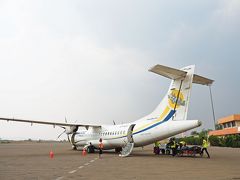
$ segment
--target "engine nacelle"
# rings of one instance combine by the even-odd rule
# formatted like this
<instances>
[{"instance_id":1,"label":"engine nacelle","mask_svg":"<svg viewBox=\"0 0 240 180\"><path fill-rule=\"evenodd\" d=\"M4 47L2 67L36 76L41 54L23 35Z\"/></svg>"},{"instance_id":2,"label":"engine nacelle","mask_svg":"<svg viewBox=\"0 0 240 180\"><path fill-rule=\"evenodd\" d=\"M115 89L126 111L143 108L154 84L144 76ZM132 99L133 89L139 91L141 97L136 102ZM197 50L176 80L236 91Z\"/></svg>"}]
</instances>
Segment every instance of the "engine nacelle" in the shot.
<instances>
[{"instance_id":1,"label":"engine nacelle","mask_svg":"<svg viewBox=\"0 0 240 180\"><path fill-rule=\"evenodd\" d=\"M67 135L75 133L78 129L78 126L69 126L67 127L66 128L66 134L69 134Z\"/></svg>"}]
</instances>

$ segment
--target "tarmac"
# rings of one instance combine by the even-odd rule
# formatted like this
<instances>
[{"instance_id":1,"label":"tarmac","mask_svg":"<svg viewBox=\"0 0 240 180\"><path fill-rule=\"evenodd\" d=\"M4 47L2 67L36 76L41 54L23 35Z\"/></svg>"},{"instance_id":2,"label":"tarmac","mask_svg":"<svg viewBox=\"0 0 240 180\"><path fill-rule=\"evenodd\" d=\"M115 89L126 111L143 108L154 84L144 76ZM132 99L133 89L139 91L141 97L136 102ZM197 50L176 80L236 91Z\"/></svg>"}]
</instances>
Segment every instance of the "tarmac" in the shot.
<instances>
[{"instance_id":1,"label":"tarmac","mask_svg":"<svg viewBox=\"0 0 240 180\"><path fill-rule=\"evenodd\" d=\"M208 179L235 180L240 179L240 149L214 147L210 147L209 151L211 158L209 159L205 157L173 157L169 155L154 155L152 151L152 146L147 146L143 148L135 148L130 157L123 158L112 152L105 152L100 160L97 153L83 156L81 151L72 151L70 143L46 142L10 142L12 143L0 144L0 180L14 180L18 179L22 180L47 179L57 180L74 179L92 179L96 180L107 179L139 180L152 179L167 179L171 180L182 179L186 180L191 179ZM54 154L54 158L49 158L49 152L52 150Z\"/></svg>"}]
</instances>

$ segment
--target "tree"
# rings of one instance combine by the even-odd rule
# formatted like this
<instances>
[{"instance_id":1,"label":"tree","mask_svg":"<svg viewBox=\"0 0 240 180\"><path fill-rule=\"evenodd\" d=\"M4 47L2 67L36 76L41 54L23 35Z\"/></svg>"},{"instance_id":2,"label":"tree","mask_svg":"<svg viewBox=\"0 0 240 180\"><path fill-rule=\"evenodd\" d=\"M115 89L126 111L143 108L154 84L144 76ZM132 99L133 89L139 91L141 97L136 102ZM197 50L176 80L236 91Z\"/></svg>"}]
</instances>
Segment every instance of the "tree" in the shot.
<instances>
[{"instance_id":1,"label":"tree","mask_svg":"<svg viewBox=\"0 0 240 180\"><path fill-rule=\"evenodd\" d=\"M192 131L191 134L193 136L199 135L200 134L196 131Z\"/></svg>"}]
</instances>

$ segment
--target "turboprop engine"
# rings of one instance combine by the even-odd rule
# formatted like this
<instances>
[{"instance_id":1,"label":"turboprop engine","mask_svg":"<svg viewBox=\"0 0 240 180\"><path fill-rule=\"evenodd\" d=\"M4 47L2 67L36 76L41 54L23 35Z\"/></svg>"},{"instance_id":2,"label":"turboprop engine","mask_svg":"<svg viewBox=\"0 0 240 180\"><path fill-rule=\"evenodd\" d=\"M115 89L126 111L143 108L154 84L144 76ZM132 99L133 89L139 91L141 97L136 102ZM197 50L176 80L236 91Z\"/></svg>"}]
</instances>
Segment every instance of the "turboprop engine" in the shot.
<instances>
[{"instance_id":1,"label":"turboprop engine","mask_svg":"<svg viewBox=\"0 0 240 180\"><path fill-rule=\"evenodd\" d=\"M76 126L68 126L70 127L65 127L65 132L67 135L75 133L78 129L78 127Z\"/></svg>"},{"instance_id":2,"label":"turboprop engine","mask_svg":"<svg viewBox=\"0 0 240 180\"><path fill-rule=\"evenodd\" d=\"M59 139L61 135L65 133L66 133L69 141L70 143L69 135L71 134L75 134L73 133L77 132L78 128L78 126L69 126L65 127L61 127L65 130L58 136Z\"/></svg>"}]
</instances>

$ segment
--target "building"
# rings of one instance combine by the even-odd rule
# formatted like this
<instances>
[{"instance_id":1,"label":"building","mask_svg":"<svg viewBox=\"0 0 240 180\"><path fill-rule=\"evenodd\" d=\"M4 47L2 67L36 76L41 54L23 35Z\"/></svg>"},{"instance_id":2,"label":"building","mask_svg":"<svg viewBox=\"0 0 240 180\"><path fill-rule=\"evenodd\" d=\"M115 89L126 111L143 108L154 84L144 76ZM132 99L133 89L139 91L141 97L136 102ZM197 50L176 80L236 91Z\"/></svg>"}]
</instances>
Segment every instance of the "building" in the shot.
<instances>
[{"instance_id":1,"label":"building","mask_svg":"<svg viewBox=\"0 0 240 180\"><path fill-rule=\"evenodd\" d=\"M214 130L209 132L209 135L223 136L227 135L240 134L240 114L236 114L232 115L222 118L218 120L219 130Z\"/></svg>"}]
</instances>

